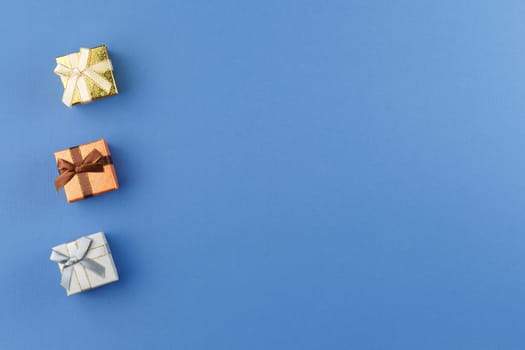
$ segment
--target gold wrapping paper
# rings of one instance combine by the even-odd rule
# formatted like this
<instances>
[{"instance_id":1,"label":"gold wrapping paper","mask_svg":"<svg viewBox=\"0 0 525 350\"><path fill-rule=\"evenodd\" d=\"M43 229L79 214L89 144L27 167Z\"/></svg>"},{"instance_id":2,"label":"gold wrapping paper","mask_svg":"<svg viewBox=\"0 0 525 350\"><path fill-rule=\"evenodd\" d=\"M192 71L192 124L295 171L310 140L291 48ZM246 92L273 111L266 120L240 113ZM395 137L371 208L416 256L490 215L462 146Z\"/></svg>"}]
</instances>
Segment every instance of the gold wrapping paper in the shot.
<instances>
[{"instance_id":1,"label":"gold wrapping paper","mask_svg":"<svg viewBox=\"0 0 525 350\"><path fill-rule=\"evenodd\" d=\"M93 100L119 94L118 92L112 69L101 74L112 84L111 90L107 93L98 86L90 79L86 77L86 81ZM88 66L109 59L109 56L105 44L97 47L89 49L90 53L88 62ZM72 67L68 55L64 55L56 58L56 62L70 68ZM72 105L74 105L82 103L80 97L78 90L74 92L73 97ZM63 87L66 88L67 77L60 76ZM79 52L75 53L75 55L80 56Z\"/></svg>"}]
</instances>

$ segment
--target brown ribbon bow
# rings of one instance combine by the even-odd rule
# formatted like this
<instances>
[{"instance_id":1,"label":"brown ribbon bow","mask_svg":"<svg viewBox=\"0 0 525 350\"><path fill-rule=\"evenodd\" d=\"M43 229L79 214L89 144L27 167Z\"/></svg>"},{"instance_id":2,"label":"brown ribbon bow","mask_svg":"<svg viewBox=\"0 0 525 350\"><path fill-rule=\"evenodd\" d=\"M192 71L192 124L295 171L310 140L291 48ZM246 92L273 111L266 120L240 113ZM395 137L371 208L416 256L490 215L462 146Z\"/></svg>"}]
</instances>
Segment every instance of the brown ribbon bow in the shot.
<instances>
[{"instance_id":1,"label":"brown ribbon bow","mask_svg":"<svg viewBox=\"0 0 525 350\"><path fill-rule=\"evenodd\" d=\"M72 163L63 159L58 159L57 166L60 174L54 181L57 192L66 185L75 175L83 173L94 172L101 173L99 172L104 172L104 157L97 149L93 149L81 162L76 163Z\"/></svg>"}]
</instances>

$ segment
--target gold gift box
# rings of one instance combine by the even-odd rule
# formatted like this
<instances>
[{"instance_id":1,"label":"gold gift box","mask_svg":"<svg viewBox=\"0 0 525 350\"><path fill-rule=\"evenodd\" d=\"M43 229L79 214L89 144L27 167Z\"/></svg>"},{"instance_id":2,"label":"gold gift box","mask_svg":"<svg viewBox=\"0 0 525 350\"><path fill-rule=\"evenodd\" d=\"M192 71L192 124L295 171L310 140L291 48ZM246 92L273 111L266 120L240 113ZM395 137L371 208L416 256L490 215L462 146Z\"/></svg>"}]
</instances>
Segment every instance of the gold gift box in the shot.
<instances>
[{"instance_id":1,"label":"gold gift box","mask_svg":"<svg viewBox=\"0 0 525 350\"><path fill-rule=\"evenodd\" d=\"M65 184L64 189L67 201L70 203L118 189L118 181L108 145L104 139L100 140L59 151L54 153L55 158L57 162L61 159L74 164L79 164L89 153L95 149L102 154L104 162L104 172L91 172L79 173L72 177L70 181Z\"/></svg>"},{"instance_id":2,"label":"gold gift box","mask_svg":"<svg viewBox=\"0 0 525 350\"><path fill-rule=\"evenodd\" d=\"M112 69L108 70L101 74L101 75L111 83L111 88L109 92L106 92L97 85L88 77L85 79L93 100L94 100L118 94L118 92ZM105 60L109 60L109 56L105 44L97 47L89 49L89 53L88 66L90 66ZM62 56L56 58L56 63L63 65L69 68L72 68L69 56L73 55L80 56L80 52L74 53ZM72 105L74 105L82 103L78 90L76 89L73 95ZM65 88L68 80L68 77L60 76L63 87Z\"/></svg>"}]
</instances>

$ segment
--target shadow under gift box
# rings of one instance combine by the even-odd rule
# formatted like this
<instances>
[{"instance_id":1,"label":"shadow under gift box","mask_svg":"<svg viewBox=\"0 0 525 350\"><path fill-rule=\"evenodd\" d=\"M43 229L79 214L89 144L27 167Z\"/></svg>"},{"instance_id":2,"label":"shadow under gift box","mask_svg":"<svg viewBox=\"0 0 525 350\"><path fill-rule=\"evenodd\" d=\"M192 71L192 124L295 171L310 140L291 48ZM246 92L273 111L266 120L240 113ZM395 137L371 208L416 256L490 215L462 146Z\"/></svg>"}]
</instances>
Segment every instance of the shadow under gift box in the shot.
<instances>
[{"instance_id":1,"label":"shadow under gift box","mask_svg":"<svg viewBox=\"0 0 525 350\"><path fill-rule=\"evenodd\" d=\"M91 244L85 256L90 259L103 266L105 270L103 276L98 275L80 263L74 264L69 287L66 291L68 296L105 285L119 280L118 273L112 257L111 251L104 233L99 232L85 237L91 240ZM65 243L57 246L51 249L61 254L67 256L71 256L78 248L77 240L71 242ZM63 273L64 265L58 264L60 272Z\"/></svg>"},{"instance_id":2,"label":"shadow under gift box","mask_svg":"<svg viewBox=\"0 0 525 350\"><path fill-rule=\"evenodd\" d=\"M66 149L54 153L55 158L58 166L58 160L62 159L77 166L84 160L88 154L94 150L98 151L102 154L104 163L103 172L84 172L76 173L64 186L64 191L68 202L70 203L118 189L118 182L115 170L107 142L103 139Z\"/></svg>"},{"instance_id":3,"label":"shadow under gift box","mask_svg":"<svg viewBox=\"0 0 525 350\"><path fill-rule=\"evenodd\" d=\"M94 100L118 94L118 92L112 68L100 74L112 85L108 93L101 88L92 80L88 77L85 77L86 84L91 95L91 101L82 102L78 89L74 91L71 103L73 105L90 102ZM97 47L89 49L88 67L96 64L105 60L110 60L105 44ZM81 52L77 52L55 58L57 63L71 69L74 68L71 62L71 56L76 56L77 61ZM65 90L68 81L68 77L60 76L61 82Z\"/></svg>"}]
</instances>

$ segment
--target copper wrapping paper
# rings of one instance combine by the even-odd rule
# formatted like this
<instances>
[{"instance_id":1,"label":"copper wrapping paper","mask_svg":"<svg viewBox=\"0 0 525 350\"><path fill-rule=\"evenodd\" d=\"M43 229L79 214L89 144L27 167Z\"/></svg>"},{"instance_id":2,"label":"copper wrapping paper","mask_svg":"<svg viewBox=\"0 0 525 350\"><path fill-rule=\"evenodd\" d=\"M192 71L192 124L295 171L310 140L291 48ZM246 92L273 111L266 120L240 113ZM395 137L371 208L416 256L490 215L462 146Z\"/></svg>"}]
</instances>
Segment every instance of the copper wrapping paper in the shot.
<instances>
[{"instance_id":1,"label":"copper wrapping paper","mask_svg":"<svg viewBox=\"0 0 525 350\"><path fill-rule=\"evenodd\" d=\"M72 163L78 163L95 148L104 156L111 161L104 165L104 172L97 173L93 172L84 173L75 175L64 187L64 191L68 202L73 202L114 190L118 189L118 182L114 166L112 162L109 148L105 140L103 139L97 141L85 144L60 151L54 153L56 160L63 159Z\"/></svg>"}]
</instances>

